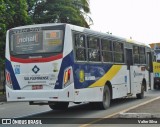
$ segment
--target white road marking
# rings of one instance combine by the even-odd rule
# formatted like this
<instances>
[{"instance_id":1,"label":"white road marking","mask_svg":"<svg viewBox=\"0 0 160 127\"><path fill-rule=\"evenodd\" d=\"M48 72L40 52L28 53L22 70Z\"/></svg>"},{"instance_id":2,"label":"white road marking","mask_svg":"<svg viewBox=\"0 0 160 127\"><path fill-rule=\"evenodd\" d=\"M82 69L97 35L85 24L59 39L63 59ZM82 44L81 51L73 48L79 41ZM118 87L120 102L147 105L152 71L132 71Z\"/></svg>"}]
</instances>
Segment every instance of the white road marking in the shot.
<instances>
[{"instance_id":1,"label":"white road marking","mask_svg":"<svg viewBox=\"0 0 160 127\"><path fill-rule=\"evenodd\" d=\"M130 110L138 107L149 103L154 101L160 99L160 96L152 99L139 104L126 109L116 112L112 114L106 116L102 118L100 118L94 121L89 122L91 123L81 125L80 127L85 127L100 121L107 118L110 118L120 113L122 113L126 112Z\"/></svg>"}]
</instances>

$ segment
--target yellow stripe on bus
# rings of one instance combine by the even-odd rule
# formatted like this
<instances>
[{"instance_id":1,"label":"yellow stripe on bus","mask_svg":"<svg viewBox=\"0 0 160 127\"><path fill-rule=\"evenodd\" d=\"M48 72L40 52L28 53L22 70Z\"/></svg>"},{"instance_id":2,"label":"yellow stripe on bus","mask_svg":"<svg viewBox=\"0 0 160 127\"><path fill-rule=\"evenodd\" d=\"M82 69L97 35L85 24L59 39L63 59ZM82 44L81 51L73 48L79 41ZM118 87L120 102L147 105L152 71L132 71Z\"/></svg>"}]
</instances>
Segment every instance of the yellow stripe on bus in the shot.
<instances>
[{"instance_id":1,"label":"yellow stripe on bus","mask_svg":"<svg viewBox=\"0 0 160 127\"><path fill-rule=\"evenodd\" d=\"M94 87L98 87L103 86L105 85L106 81L111 81L114 76L118 73L122 66L123 65L113 65L107 73L94 83L88 87L90 87L90 88Z\"/></svg>"}]
</instances>

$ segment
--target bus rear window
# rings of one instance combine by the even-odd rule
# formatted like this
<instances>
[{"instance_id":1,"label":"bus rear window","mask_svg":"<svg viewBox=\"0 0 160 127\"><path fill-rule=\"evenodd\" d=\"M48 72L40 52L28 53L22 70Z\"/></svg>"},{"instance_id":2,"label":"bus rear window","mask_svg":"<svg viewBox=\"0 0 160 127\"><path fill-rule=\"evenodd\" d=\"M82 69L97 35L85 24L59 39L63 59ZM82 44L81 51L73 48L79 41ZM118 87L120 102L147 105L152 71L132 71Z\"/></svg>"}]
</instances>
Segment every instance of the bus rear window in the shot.
<instances>
[{"instance_id":1,"label":"bus rear window","mask_svg":"<svg viewBox=\"0 0 160 127\"><path fill-rule=\"evenodd\" d=\"M31 32L27 32L13 33L10 37L10 42L11 54L16 55L26 54L43 53L58 53L62 52L63 46L63 30L43 30L39 31Z\"/></svg>"}]
</instances>

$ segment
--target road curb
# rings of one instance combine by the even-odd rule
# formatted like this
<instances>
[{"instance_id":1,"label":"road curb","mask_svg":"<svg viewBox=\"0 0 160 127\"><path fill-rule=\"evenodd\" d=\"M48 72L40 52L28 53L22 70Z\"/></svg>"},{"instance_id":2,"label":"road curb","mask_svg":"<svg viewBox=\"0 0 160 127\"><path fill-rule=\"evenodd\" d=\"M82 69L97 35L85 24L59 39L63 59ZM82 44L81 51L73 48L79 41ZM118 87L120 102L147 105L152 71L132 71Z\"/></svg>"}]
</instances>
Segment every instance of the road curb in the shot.
<instances>
[{"instance_id":1,"label":"road curb","mask_svg":"<svg viewBox=\"0 0 160 127\"><path fill-rule=\"evenodd\" d=\"M119 113L118 116L118 118L160 118L160 113Z\"/></svg>"}]
</instances>

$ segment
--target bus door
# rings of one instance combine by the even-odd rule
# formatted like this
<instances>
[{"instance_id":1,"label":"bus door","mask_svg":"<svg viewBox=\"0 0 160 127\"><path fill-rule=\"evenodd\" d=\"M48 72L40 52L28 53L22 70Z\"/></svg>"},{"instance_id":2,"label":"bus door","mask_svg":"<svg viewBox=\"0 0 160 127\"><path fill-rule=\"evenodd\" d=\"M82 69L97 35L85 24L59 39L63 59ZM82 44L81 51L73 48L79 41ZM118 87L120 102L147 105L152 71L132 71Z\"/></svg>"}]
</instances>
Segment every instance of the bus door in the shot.
<instances>
[{"instance_id":1,"label":"bus door","mask_svg":"<svg viewBox=\"0 0 160 127\"><path fill-rule=\"evenodd\" d=\"M147 52L147 67L146 68L149 72L149 89L153 89L153 84L154 80L153 75L153 63L152 52Z\"/></svg>"},{"instance_id":2,"label":"bus door","mask_svg":"<svg viewBox=\"0 0 160 127\"><path fill-rule=\"evenodd\" d=\"M131 79L132 75L131 76L132 72L130 71L132 71L131 67L133 66L133 60L132 49L126 49L126 57L127 71L127 80L128 78L127 83L128 94L132 93L131 92L131 89L132 85L131 86L132 82L132 77Z\"/></svg>"}]
</instances>

